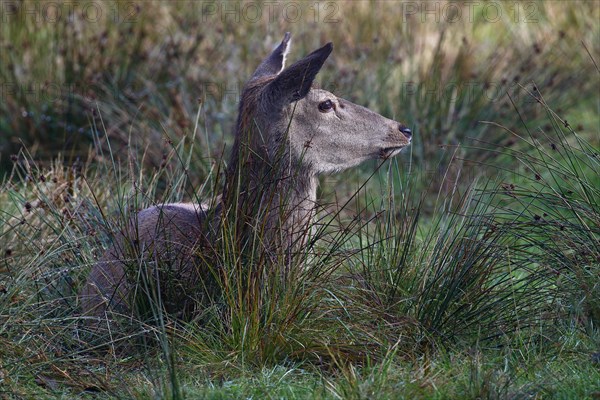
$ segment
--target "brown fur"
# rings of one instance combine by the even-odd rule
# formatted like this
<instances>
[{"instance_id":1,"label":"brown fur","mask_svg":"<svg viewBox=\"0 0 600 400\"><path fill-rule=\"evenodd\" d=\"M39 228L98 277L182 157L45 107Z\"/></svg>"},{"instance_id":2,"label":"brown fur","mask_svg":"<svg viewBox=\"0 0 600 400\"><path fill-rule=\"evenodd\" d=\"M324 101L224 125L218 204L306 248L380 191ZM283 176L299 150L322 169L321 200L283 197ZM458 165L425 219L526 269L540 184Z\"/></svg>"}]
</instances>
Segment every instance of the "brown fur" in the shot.
<instances>
[{"instance_id":1,"label":"brown fur","mask_svg":"<svg viewBox=\"0 0 600 400\"><path fill-rule=\"evenodd\" d=\"M189 314L211 290L212 278L219 267L219 247L224 241L220 233L236 236L225 238L236 246L227 250L241 252L250 247L276 262L285 262L293 249L301 248L307 236L316 205L317 178L319 174L336 172L357 165L365 160L390 157L409 144L411 133L405 126L322 90L312 88L313 80L332 50L329 43L287 68L283 68L290 37L287 33L281 44L263 61L245 87L241 97L234 141L227 170L223 195L219 204L209 210L201 205L181 203L160 205L141 211L124 232L118 235L114 244L93 268L79 298L85 315L103 318L114 312L135 314L136 304L160 296L162 304L169 313ZM320 106L325 102L333 106L326 109Z\"/></svg>"}]
</instances>

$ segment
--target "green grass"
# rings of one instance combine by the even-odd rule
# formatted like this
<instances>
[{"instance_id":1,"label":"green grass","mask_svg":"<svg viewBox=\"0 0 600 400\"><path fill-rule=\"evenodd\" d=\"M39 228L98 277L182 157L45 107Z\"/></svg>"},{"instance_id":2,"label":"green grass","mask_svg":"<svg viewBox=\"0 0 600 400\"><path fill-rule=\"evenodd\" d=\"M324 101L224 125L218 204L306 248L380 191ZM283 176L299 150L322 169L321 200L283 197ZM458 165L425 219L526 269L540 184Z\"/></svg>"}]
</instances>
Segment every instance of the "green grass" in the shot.
<instances>
[{"instance_id":1,"label":"green grass","mask_svg":"<svg viewBox=\"0 0 600 400\"><path fill-rule=\"evenodd\" d=\"M135 23L118 23L107 17L96 23L47 23L12 17L1 28L0 80L21 86L51 82L91 89L73 96L58 94L52 102L24 93L4 92L0 108L0 153L5 175L0 187L0 395L9 398L410 398L594 398L600 397L600 303L600 179L598 97L600 83L598 25L600 9L595 3L515 3L522 14L492 23L482 18L483 3L475 8L475 20L420 22L420 13L405 23L392 2L335 3L338 23L313 24L308 16L293 24L262 24L210 18L203 23L193 3L152 1L135 10L121 3L120 16L134 11ZM241 255L227 239L216 251L226 274L214 270L218 290L194 321L174 322L150 301L148 309L161 323L114 327L109 338L92 338L80 323L75 297L91 267L109 245L112 235L139 209L162 202L211 199L221 188L224 149L235 118L235 99L218 92L241 84L286 29L293 32L291 61L331 39L335 52L319 76L324 88L410 125L416 140L407 153L382 165L372 164L322 180L319 196L322 208L309 247L293 257L291 274L251 250ZM456 98L443 94L457 83ZM508 16L515 10L506 2L502 11ZM133 353L121 353L123 346L136 346ZM525 16L535 16L536 22L524 23ZM492 97L485 87L498 89Z\"/></svg>"}]
</instances>

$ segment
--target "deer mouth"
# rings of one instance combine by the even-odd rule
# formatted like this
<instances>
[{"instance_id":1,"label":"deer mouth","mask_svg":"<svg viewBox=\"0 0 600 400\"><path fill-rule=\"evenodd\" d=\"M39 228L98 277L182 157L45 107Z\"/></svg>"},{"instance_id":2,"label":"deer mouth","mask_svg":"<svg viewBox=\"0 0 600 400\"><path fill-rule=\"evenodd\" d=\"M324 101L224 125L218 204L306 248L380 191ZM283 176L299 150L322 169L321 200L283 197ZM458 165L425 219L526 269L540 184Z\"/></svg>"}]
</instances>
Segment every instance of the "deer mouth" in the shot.
<instances>
[{"instance_id":1,"label":"deer mouth","mask_svg":"<svg viewBox=\"0 0 600 400\"><path fill-rule=\"evenodd\" d=\"M406 146L393 146L395 147L391 147L383 148L379 153L379 158L383 159L387 159L388 158L393 157L400 153Z\"/></svg>"}]
</instances>

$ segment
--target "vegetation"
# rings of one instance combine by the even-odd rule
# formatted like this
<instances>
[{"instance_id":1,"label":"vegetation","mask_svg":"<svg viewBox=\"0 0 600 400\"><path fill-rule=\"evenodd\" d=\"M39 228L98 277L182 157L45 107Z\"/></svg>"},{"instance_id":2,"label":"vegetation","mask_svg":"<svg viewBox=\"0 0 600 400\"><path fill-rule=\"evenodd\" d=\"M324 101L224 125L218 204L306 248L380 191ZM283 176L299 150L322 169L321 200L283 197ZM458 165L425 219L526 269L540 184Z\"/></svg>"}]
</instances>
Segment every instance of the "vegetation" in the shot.
<instances>
[{"instance_id":1,"label":"vegetation","mask_svg":"<svg viewBox=\"0 0 600 400\"><path fill-rule=\"evenodd\" d=\"M73 13L52 14L51 2L3 3L1 52L0 157L4 173L0 188L0 396L8 398L122 397L129 398L599 398L600 384L600 143L598 109L600 81L600 7L595 3L532 2L455 5L440 2L429 15L420 3L369 2L296 4L302 14L294 20L287 2L269 12L264 3L241 3L234 14L225 11L235 3L177 2L104 3L83 1ZM156 323L114 328L109 339L97 340L81 325L76 297L92 264L98 259L116 231L139 209L164 202L213 198L221 189L223 167L242 83L286 30L294 32L291 61L330 40L336 48L319 77L324 87L410 125L415 135L412 147L396 159L323 179L319 195L322 207L307 249L293 258L296 268L283 272L259 256L243 260L227 241L217 250L228 272L213 276L220 290L192 322L175 321L152 307ZM264 10L258 21L249 4Z\"/></svg>"}]
</instances>

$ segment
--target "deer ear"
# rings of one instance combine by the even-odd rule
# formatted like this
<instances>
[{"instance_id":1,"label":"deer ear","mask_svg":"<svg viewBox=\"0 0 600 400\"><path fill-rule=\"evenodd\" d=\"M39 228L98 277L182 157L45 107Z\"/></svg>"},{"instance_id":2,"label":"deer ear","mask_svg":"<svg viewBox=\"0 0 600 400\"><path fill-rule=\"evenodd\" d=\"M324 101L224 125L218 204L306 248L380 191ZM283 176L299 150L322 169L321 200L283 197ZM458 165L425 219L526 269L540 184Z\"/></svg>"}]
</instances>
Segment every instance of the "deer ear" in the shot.
<instances>
[{"instance_id":1,"label":"deer ear","mask_svg":"<svg viewBox=\"0 0 600 400\"><path fill-rule=\"evenodd\" d=\"M276 49L264 60L262 62L255 71L250 80L265 76L277 75L282 71L285 66L285 60L286 56L289 51L290 41L291 36L290 32L286 32L282 41Z\"/></svg>"},{"instance_id":2,"label":"deer ear","mask_svg":"<svg viewBox=\"0 0 600 400\"><path fill-rule=\"evenodd\" d=\"M271 82L264 89L262 100L269 108L282 109L291 103L299 100L306 96L310 90L314 79L324 63L332 51L333 47L332 43L328 43L320 49L316 50L297 62L285 69Z\"/></svg>"}]
</instances>

